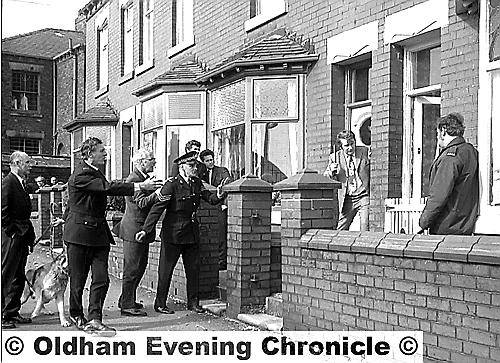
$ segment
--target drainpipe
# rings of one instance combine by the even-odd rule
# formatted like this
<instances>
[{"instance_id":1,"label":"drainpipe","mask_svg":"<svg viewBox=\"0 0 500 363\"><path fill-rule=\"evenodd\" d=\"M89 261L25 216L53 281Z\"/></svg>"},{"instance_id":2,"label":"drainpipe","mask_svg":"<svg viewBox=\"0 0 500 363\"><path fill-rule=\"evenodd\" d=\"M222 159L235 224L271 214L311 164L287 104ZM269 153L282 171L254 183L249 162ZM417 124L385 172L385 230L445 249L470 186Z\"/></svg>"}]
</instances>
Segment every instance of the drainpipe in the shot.
<instances>
[{"instance_id":1,"label":"drainpipe","mask_svg":"<svg viewBox=\"0 0 500 363\"><path fill-rule=\"evenodd\" d=\"M78 67L77 50L73 51L70 43L70 48L73 54L72 53L73 61L73 119L77 117L78 113L78 100L77 95L78 97L77 91L78 93L77 85L78 87L78 77L77 79L78 73Z\"/></svg>"},{"instance_id":2,"label":"drainpipe","mask_svg":"<svg viewBox=\"0 0 500 363\"><path fill-rule=\"evenodd\" d=\"M53 60L53 73L52 77L53 87L53 121L52 119L53 127L53 150L52 155L56 155L57 153L57 58Z\"/></svg>"}]
</instances>

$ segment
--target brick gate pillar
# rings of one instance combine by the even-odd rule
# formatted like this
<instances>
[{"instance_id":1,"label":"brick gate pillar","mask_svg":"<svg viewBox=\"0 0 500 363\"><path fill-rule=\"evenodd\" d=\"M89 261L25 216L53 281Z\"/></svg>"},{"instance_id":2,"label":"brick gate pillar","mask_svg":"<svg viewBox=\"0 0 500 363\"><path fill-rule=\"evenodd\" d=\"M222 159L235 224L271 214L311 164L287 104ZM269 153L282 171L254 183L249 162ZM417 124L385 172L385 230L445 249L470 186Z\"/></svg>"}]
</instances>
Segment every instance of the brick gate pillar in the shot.
<instances>
[{"instance_id":1,"label":"brick gate pillar","mask_svg":"<svg viewBox=\"0 0 500 363\"><path fill-rule=\"evenodd\" d=\"M57 218L61 218L63 214L63 201L62 194L65 188L64 186L53 186L50 195L50 205L51 221ZM51 243L52 248L61 247L63 246L63 241L62 237L63 233L63 226L52 227L52 231L50 235Z\"/></svg>"},{"instance_id":2,"label":"brick gate pillar","mask_svg":"<svg viewBox=\"0 0 500 363\"><path fill-rule=\"evenodd\" d=\"M49 227L51 222L50 199L51 187L43 187L38 190L39 196L40 194L38 208L40 224L40 232L41 240L49 240L50 238L51 231Z\"/></svg>"},{"instance_id":3,"label":"brick gate pillar","mask_svg":"<svg viewBox=\"0 0 500 363\"><path fill-rule=\"evenodd\" d=\"M309 230L326 229L332 230L336 227L338 219L338 207L337 194L340 184L310 169L303 169L297 174L274 185L274 190L281 192L281 234L282 256L282 284L283 306L283 319L284 329L291 330L296 329L302 322L293 323L301 314L295 314L294 308L295 304L290 304L295 299L300 298L302 292L295 289L308 289L309 276L303 276L304 269L301 260L301 251L299 244L302 235Z\"/></svg>"},{"instance_id":4,"label":"brick gate pillar","mask_svg":"<svg viewBox=\"0 0 500 363\"><path fill-rule=\"evenodd\" d=\"M247 175L242 178L225 186L224 190L228 192L228 228L227 295L227 315L232 318L236 318L243 308L255 305L265 305L265 298L270 295L271 239L271 215L272 185L252 175Z\"/></svg>"}]
</instances>

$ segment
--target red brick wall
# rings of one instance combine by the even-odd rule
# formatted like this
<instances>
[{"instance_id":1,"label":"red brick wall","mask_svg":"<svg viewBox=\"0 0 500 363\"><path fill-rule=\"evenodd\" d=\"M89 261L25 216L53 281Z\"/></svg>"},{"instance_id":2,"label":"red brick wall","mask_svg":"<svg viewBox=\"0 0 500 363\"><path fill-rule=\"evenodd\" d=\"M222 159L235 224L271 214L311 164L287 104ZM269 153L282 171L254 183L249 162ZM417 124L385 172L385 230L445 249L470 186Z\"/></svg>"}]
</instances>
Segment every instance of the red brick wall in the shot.
<instances>
[{"instance_id":1,"label":"red brick wall","mask_svg":"<svg viewBox=\"0 0 500 363\"><path fill-rule=\"evenodd\" d=\"M25 57L2 54L2 68L1 72L2 86L1 90L2 100L2 125L1 129L2 141L2 152L10 152L10 146L9 139L6 135L6 130L26 131L35 132L44 132L44 137L41 141L41 154L52 154L53 142L52 136L53 124L53 102L52 61ZM27 112L21 115L21 111L11 115L11 103L12 81L12 71L9 65L9 62L38 65L44 66L39 78L39 111L33 113ZM35 118L34 114L38 115Z\"/></svg>"},{"instance_id":2,"label":"red brick wall","mask_svg":"<svg viewBox=\"0 0 500 363\"><path fill-rule=\"evenodd\" d=\"M370 232L364 233L311 230L299 241L300 255L295 259L288 259L283 268L295 270L295 279L289 279L286 285L286 301L284 315L284 327L288 330L422 330L424 334L424 355L429 358L453 362L466 359L498 359L500 352L498 341L500 337L500 261L497 253L487 251L493 248L492 240L500 241L499 237L483 237L388 235ZM428 248L420 246L423 241Z\"/></svg>"}]
</instances>

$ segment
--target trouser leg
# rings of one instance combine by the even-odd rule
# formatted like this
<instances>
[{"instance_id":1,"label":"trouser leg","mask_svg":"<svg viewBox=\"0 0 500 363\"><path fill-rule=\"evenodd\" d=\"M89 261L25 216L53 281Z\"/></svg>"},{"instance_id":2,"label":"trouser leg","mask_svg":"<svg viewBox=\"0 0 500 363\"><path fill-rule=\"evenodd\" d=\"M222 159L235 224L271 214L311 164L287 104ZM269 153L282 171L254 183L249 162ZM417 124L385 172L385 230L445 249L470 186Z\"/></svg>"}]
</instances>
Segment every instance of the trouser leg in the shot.
<instances>
[{"instance_id":1,"label":"trouser leg","mask_svg":"<svg viewBox=\"0 0 500 363\"><path fill-rule=\"evenodd\" d=\"M91 261L92 278L90 288L88 313L88 319L91 320L95 319L98 320L102 320L102 312L110 281L108 273L108 262L110 247L106 246L104 247L92 247L92 263Z\"/></svg>"},{"instance_id":2,"label":"trouser leg","mask_svg":"<svg viewBox=\"0 0 500 363\"><path fill-rule=\"evenodd\" d=\"M145 270L144 261L144 248L147 252L148 245L134 242L125 241L123 242L124 250L124 263L123 268L122 291L119 301L122 309L129 309L134 307L135 301L136 289Z\"/></svg>"},{"instance_id":3,"label":"trouser leg","mask_svg":"<svg viewBox=\"0 0 500 363\"><path fill-rule=\"evenodd\" d=\"M337 228L337 230L349 230L349 228L357 212L358 211L353 208L353 205L352 200L349 195L346 195L344 201L342 209L340 214L338 223Z\"/></svg>"},{"instance_id":4,"label":"trouser leg","mask_svg":"<svg viewBox=\"0 0 500 363\"><path fill-rule=\"evenodd\" d=\"M10 238L6 236L1 236L6 238L2 240L2 317L6 318L18 315L21 305L20 301L25 284L25 270L28 253L28 247L23 239L17 236Z\"/></svg>"},{"instance_id":5,"label":"trouser leg","mask_svg":"<svg viewBox=\"0 0 500 363\"><path fill-rule=\"evenodd\" d=\"M69 308L70 316L75 317L84 316L82 303L83 293L87 277L90 269L91 261L88 252L89 247L82 245L70 243L67 243L68 265L70 288Z\"/></svg>"},{"instance_id":6,"label":"trouser leg","mask_svg":"<svg viewBox=\"0 0 500 363\"><path fill-rule=\"evenodd\" d=\"M167 243L162 241L159 264L158 273L158 278L157 291L154 306L159 307L165 307L167 302L168 294L169 289L171 280L174 269L177 262L181 253L181 247L178 245Z\"/></svg>"},{"instance_id":7,"label":"trouser leg","mask_svg":"<svg viewBox=\"0 0 500 363\"><path fill-rule=\"evenodd\" d=\"M198 294L199 290L199 244L191 244L184 247L182 255L185 272L186 276L187 296L188 307L194 304L198 304L199 298Z\"/></svg>"}]
</instances>

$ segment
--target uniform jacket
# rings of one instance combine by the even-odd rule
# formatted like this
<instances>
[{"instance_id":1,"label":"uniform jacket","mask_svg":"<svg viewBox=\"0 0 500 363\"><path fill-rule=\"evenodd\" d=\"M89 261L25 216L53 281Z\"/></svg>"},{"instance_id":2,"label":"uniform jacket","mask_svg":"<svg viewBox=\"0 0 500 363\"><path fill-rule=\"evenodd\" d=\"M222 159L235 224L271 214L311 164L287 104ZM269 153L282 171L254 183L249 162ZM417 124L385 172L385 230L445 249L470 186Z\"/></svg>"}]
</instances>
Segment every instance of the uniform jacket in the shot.
<instances>
[{"instance_id":1,"label":"uniform jacket","mask_svg":"<svg viewBox=\"0 0 500 363\"><path fill-rule=\"evenodd\" d=\"M211 180L208 180L209 174L209 170L205 169L204 173L201 175L201 179L211 185L216 187L220 185L222 181L226 178L230 178L230 174L227 168L224 167L214 166L212 170Z\"/></svg>"},{"instance_id":2,"label":"uniform jacket","mask_svg":"<svg viewBox=\"0 0 500 363\"><path fill-rule=\"evenodd\" d=\"M220 199L213 193L204 188L202 182L199 178L192 178L191 186L179 175L166 181L162 188L157 201L152 207L142 228L148 234L153 232L161 214L165 211L165 216L162 223L161 236L162 242L177 244L191 244L199 242L199 223L196 217L196 212L202 199L213 205L219 203Z\"/></svg>"},{"instance_id":3,"label":"uniform jacket","mask_svg":"<svg viewBox=\"0 0 500 363\"><path fill-rule=\"evenodd\" d=\"M330 161L324 173L324 175L329 177L343 184L342 187L339 191L338 195L339 205L339 210L342 210L347 190L347 180L348 160L344 151L341 149L331 154L329 159ZM363 186L367 193L370 193L370 163L368 155L368 148L363 146L356 146L355 150L354 159L355 166ZM332 173L332 158L339 164L339 171L336 175Z\"/></svg>"},{"instance_id":4,"label":"uniform jacket","mask_svg":"<svg viewBox=\"0 0 500 363\"><path fill-rule=\"evenodd\" d=\"M2 240L6 236L10 238L15 234L24 239L27 245L33 245L35 238L35 233L30 218L32 207L29 194L30 190L28 186L25 190L17 177L11 171L2 181L1 200L2 210L2 231L4 234Z\"/></svg>"},{"instance_id":5,"label":"uniform jacket","mask_svg":"<svg viewBox=\"0 0 500 363\"><path fill-rule=\"evenodd\" d=\"M133 183L114 181L110 183L100 171L92 168L82 160L75 168L68 181L68 205L65 211L65 226L63 234L63 239L67 242L77 244L92 246L105 246L115 242L113 238L106 219L107 195L134 195L134 187Z\"/></svg>"},{"instance_id":6,"label":"uniform jacket","mask_svg":"<svg viewBox=\"0 0 500 363\"><path fill-rule=\"evenodd\" d=\"M156 200L156 194L151 191L136 191L133 197L129 196L125 197L126 203L126 209L120 224L118 236L126 241L139 243L135 239L135 234L142 229L141 228L151 208ZM135 168L133 171L126 179L127 182L141 182L145 180L143 174ZM151 234L146 235L140 243L149 243L153 242L155 238L155 230Z\"/></svg>"},{"instance_id":7,"label":"uniform jacket","mask_svg":"<svg viewBox=\"0 0 500 363\"><path fill-rule=\"evenodd\" d=\"M447 147L443 148L431 167L430 174L430 186L428 199L419 221L420 226L423 230L429 228L431 234L443 234L466 235L472 234L478 214L479 198L478 154L475 148L461 137L456 137Z\"/></svg>"}]
</instances>

